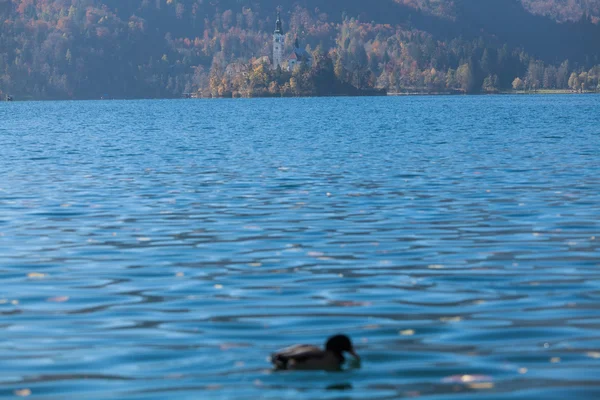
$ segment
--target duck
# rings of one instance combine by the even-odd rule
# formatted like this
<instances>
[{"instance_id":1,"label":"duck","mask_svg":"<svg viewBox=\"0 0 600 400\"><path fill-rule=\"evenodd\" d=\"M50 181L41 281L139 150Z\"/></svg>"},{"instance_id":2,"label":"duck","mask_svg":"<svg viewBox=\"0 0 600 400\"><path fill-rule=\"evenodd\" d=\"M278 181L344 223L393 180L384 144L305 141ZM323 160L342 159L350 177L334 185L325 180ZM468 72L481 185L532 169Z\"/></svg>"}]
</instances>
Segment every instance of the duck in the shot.
<instances>
[{"instance_id":1,"label":"duck","mask_svg":"<svg viewBox=\"0 0 600 400\"><path fill-rule=\"evenodd\" d=\"M316 346L303 344L287 347L276 352L271 355L270 359L276 370L340 370L345 361L344 352L351 354L358 362L361 359L355 351L352 343L349 337L343 334L338 334L331 337L326 341L324 350Z\"/></svg>"}]
</instances>

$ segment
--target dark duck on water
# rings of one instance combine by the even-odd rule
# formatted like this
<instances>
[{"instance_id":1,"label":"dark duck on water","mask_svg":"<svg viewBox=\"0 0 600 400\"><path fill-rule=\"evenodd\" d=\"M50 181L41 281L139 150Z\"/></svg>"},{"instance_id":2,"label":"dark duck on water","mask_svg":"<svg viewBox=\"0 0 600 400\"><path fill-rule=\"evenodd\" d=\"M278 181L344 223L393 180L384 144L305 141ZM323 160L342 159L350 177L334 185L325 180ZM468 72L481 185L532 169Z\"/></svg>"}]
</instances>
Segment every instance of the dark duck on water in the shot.
<instances>
[{"instance_id":1,"label":"dark duck on water","mask_svg":"<svg viewBox=\"0 0 600 400\"><path fill-rule=\"evenodd\" d=\"M346 352L352 355L357 360L361 360L354 350L351 340L345 335L335 335L328 339L324 349L310 345L296 345L285 348L271 355L271 361L277 370L339 370L345 360L343 353Z\"/></svg>"}]
</instances>

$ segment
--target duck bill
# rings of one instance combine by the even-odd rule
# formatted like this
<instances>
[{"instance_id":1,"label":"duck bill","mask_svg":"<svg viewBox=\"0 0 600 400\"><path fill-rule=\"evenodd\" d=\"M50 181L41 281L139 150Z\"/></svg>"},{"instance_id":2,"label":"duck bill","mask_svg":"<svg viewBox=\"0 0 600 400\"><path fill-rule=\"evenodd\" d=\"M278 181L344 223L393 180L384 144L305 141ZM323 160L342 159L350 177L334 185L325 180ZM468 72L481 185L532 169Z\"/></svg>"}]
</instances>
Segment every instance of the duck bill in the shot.
<instances>
[{"instance_id":1,"label":"duck bill","mask_svg":"<svg viewBox=\"0 0 600 400\"><path fill-rule=\"evenodd\" d=\"M354 350L350 350L349 353L350 354L358 361L360 361L360 357Z\"/></svg>"}]
</instances>

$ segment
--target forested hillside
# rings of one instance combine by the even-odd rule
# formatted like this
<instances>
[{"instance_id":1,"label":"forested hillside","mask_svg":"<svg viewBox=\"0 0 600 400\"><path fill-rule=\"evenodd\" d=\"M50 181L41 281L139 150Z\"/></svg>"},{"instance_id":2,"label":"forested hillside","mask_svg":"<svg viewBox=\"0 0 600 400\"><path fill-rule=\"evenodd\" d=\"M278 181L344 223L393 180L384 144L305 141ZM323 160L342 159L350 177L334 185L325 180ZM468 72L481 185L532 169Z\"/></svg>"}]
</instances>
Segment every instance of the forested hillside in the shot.
<instances>
[{"instance_id":1,"label":"forested hillside","mask_svg":"<svg viewBox=\"0 0 600 400\"><path fill-rule=\"evenodd\" d=\"M559 21L576 21L581 19L584 15L591 17L593 21L597 23L600 16L600 0L522 0L523 3L530 12L551 17Z\"/></svg>"},{"instance_id":2,"label":"forested hillside","mask_svg":"<svg viewBox=\"0 0 600 400\"><path fill-rule=\"evenodd\" d=\"M0 0L0 93L9 93L18 98L97 98L176 97L201 90L204 95L290 95L319 94L318 88L331 78L360 89L383 88L393 92L410 91L442 92L446 91L491 92L512 87L525 88L572 88L576 90L597 90L600 55L599 0L327 0ZM292 76L274 76L260 56L271 56L271 38L277 7L281 10L287 37L286 48L291 51L293 39L298 36L317 61L311 70L296 71ZM242 65L249 70L242 76L232 76L225 73L230 64Z\"/></svg>"}]
</instances>

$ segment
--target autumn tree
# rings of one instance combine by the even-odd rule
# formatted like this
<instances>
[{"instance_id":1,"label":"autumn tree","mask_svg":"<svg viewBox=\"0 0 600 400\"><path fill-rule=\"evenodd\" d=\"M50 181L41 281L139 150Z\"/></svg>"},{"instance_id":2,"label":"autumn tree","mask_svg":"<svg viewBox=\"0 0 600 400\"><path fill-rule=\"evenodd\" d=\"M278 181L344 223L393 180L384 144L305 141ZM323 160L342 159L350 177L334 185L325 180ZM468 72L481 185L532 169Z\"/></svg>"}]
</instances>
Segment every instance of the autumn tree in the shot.
<instances>
[{"instance_id":1,"label":"autumn tree","mask_svg":"<svg viewBox=\"0 0 600 400\"><path fill-rule=\"evenodd\" d=\"M489 74L485 79L483 83L482 90L487 93L494 93L498 92L499 88L498 89L499 84L497 75L493 75Z\"/></svg>"},{"instance_id":2,"label":"autumn tree","mask_svg":"<svg viewBox=\"0 0 600 400\"><path fill-rule=\"evenodd\" d=\"M524 88L524 82L518 77L517 77L513 80L512 84L512 88L515 90L523 90Z\"/></svg>"},{"instance_id":3,"label":"autumn tree","mask_svg":"<svg viewBox=\"0 0 600 400\"><path fill-rule=\"evenodd\" d=\"M576 72L572 72L569 78L568 83L569 88L570 88L575 91L579 91L581 88L581 82L579 81L579 77L577 73Z\"/></svg>"},{"instance_id":4,"label":"autumn tree","mask_svg":"<svg viewBox=\"0 0 600 400\"><path fill-rule=\"evenodd\" d=\"M474 87L474 78L472 69L469 63L466 63L459 66L456 73L456 79L460 87L465 93L469 93L473 91Z\"/></svg>"}]
</instances>

